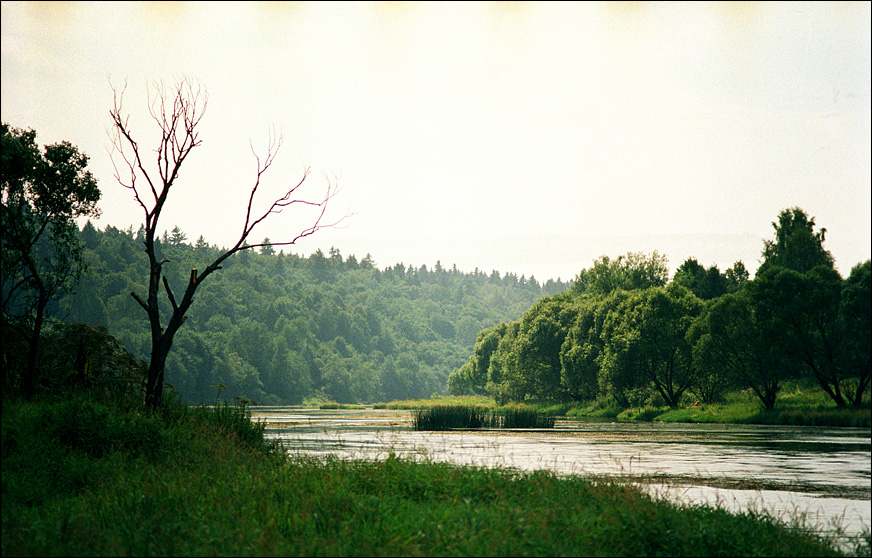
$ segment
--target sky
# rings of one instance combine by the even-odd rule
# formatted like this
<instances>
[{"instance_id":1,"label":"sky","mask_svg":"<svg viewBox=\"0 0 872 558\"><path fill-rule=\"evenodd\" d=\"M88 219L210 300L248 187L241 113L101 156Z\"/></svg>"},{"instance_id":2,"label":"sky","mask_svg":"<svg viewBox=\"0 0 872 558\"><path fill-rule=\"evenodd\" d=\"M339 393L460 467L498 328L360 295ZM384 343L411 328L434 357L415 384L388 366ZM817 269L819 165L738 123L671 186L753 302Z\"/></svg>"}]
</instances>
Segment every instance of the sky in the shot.
<instances>
[{"instance_id":1,"label":"sky","mask_svg":"<svg viewBox=\"0 0 872 558\"><path fill-rule=\"evenodd\" d=\"M872 221L870 155L870 2L731 3L355 2L2 2L2 122L36 131L39 145L68 141L86 153L102 193L99 227L138 228L144 219L142 209L114 177L110 115L114 92L124 92L122 109L153 169L155 125L147 109L154 84L190 80L208 95L197 147L184 165L161 218L159 231L179 227L192 242L202 235L210 244L233 246L243 227L247 197L256 181L256 155L264 156L271 136L283 138L276 162L262 178L254 210L263 210L309 167L302 194L317 200L329 183L339 188L327 207L327 221L350 214L339 227L324 229L284 250L303 255L336 247L344 257L370 255L378 267L436 265L569 281L600 257L655 251L668 258L671 273L689 257L724 271L740 260L753 275L780 211L799 206L826 232L826 244L843 276L870 256ZM286 211L256 227L249 242L290 240L311 223L312 214Z\"/></svg>"}]
</instances>

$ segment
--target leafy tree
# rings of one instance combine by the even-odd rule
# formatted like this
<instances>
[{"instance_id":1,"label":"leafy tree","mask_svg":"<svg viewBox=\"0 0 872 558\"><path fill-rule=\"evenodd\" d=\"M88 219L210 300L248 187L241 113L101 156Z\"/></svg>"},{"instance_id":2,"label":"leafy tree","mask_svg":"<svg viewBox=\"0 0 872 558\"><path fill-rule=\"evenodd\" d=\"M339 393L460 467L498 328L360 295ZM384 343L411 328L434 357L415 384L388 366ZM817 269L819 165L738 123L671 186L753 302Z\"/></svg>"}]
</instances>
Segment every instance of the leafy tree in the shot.
<instances>
[{"instance_id":1,"label":"leafy tree","mask_svg":"<svg viewBox=\"0 0 872 558\"><path fill-rule=\"evenodd\" d=\"M606 340L604 328L607 316L629 296L629 291L618 290L603 298L586 300L582 303L561 347L561 385L571 399L579 401L592 400L600 393L600 372L602 364L602 356Z\"/></svg>"},{"instance_id":2,"label":"leafy tree","mask_svg":"<svg viewBox=\"0 0 872 558\"><path fill-rule=\"evenodd\" d=\"M655 287L635 292L609 315L611 332L603 358L605 372L615 378L629 378L619 382L612 382L624 387L643 387L649 382L668 405L675 408L679 405L683 394L693 385L695 378L691 358L691 349L685 338L688 330L695 317L700 314L703 304L696 296L680 286L667 288Z\"/></svg>"},{"instance_id":3,"label":"leafy tree","mask_svg":"<svg viewBox=\"0 0 872 558\"><path fill-rule=\"evenodd\" d=\"M271 365L266 372L264 379L264 387L267 392L278 398L277 404L294 405L299 405L312 390L312 382L308 369L307 363L300 353L290 349L287 342L282 338L278 338Z\"/></svg>"},{"instance_id":4,"label":"leafy tree","mask_svg":"<svg viewBox=\"0 0 872 558\"><path fill-rule=\"evenodd\" d=\"M331 359L336 358L349 374L348 396L361 403L445 393L448 379L471 358L479 332L520 318L537 300L548 293L546 289L498 279L495 283L487 275L455 273L444 269L441 277L428 268L404 266L403 277L389 277L380 269L348 266L346 260L331 282L316 283L311 280L308 258L292 254L265 255L249 250L250 262L244 266L239 258L226 259L223 271L212 275L207 289L199 289L184 326L179 330L167 360L165 378L185 401L193 404L214 401L214 385L224 381L230 388L223 396L243 395L265 404L297 404L308 398L327 398L327 380L332 380ZM145 233L107 226L105 231L94 230L93 248L84 250L90 267L73 293L61 298L60 305L72 320L105 324L138 358L147 360L151 349L150 333L141 326L140 308L129 292L147 292L147 276L138 271L149 263L141 248ZM182 270L202 269L222 251L200 238L195 245L163 243L163 256L173 262L163 267L171 288L187 279ZM326 321L331 334L319 338L323 317ZM243 390L246 384L263 391L263 397ZM569 284L554 281L552 286L565 290ZM171 308L169 301L161 300L163 312ZM482 359L485 382L489 363ZM252 371L256 371L262 388L258 387Z\"/></svg>"},{"instance_id":5,"label":"leafy tree","mask_svg":"<svg viewBox=\"0 0 872 558\"><path fill-rule=\"evenodd\" d=\"M92 223L90 219L88 219L81 232L81 239L85 248L94 249L99 245L99 233L96 228Z\"/></svg>"},{"instance_id":6,"label":"leafy tree","mask_svg":"<svg viewBox=\"0 0 872 558\"><path fill-rule=\"evenodd\" d=\"M16 129L3 122L0 179L2 183L2 212L0 216L0 237L2 297L0 301L3 331L7 333L14 331L28 342L28 355L22 386L26 397L32 397L37 383L39 342L49 303L72 288L85 268L82 256L82 245L74 219L85 216L97 217L99 213L97 206L100 194L96 181L87 169L88 157L68 142L45 146L42 152L37 148L35 131ZM4 367L4 376L9 373Z\"/></svg>"},{"instance_id":7,"label":"leafy tree","mask_svg":"<svg viewBox=\"0 0 872 558\"><path fill-rule=\"evenodd\" d=\"M266 236L261 243L261 248L260 253L267 256L275 254L275 250L270 242L270 239Z\"/></svg>"},{"instance_id":8,"label":"leafy tree","mask_svg":"<svg viewBox=\"0 0 872 558\"><path fill-rule=\"evenodd\" d=\"M639 252L630 252L615 259L604 256L594 262L593 266L589 269L582 270L576 278L570 290L576 295L587 294L598 296L605 296L617 289L630 290L666 286L668 279L668 261L666 257L655 252L648 256Z\"/></svg>"},{"instance_id":9,"label":"leafy tree","mask_svg":"<svg viewBox=\"0 0 872 558\"><path fill-rule=\"evenodd\" d=\"M570 326L577 312L577 307L565 296L556 295L542 299L531 308L523 317L513 345L512 355L509 361L510 367L515 367L515 376L524 377L523 387L519 387L521 398L528 396L543 398L563 399L564 395L561 388L561 371L560 352ZM515 389L515 398L520 394Z\"/></svg>"},{"instance_id":10,"label":"leafy tree","mask_svg":"<svg viewBox=\"0 0 872 558\"><path fill-rule=\"evenodd\" d=\"M202 270L192 269L181 299L177 300L163 269L168 260L159 258L156 234L162 212L179 175L180 169L193 149L200 145L198 127L206 106L206 96L183 79L175 87L170 97L162 86L155 93L150 111L162 135L157 150L156 172L147 169L138 143L134 138L126 116L122 116L122 94L116 93L111 115L115 130L114 146L126 165L128 173L124 179L118 171L116 177L120 184L131 191L144 213L144 248L149 260L147 297L143 300L138 294L131 293L147 314L151 332L152 346L146 390L146 404L153 409L161 407L166 361L176 333L184 322L196 291L210 275L221 268L224 261L234 254L263 246L260 244L248 244L247 240L254 228L271 215L292 207L316 207L312 224L304 228L289 240L271 245L291 245L326 226L322 222L328 202L336 191L329 185L322 199L314 201L296 197L306 179L308 172L281 197L273 201L263 213L253 215L255 198L262 177L274 161L281 142L271 139L266 156L262 159L256 156L257 170L249 197L242 230L235 244L222 252ZM170 306L168 320L164 321L159 296L162 282ZM234 372L244 369L237 356L224 363ZM136 181L140 178L144 179L146 187Z\"/></svg>"},{"instance_id":11,"label":"leafy tree","mask_svg":"<svg viewBox=\"0 0 872 558\"><path fill-rule=\"evenodd\" d=\"M736 261L724 274L727 286L727 292L735 292L745 285L750 278L750 274L744 265L742 261Z\"/></svg>"},{"instance_id":12,"label":"leafy tree","mask_svg":"<svg viewBox=\"0 0 872 558\"><path fill-rule=\"evenodd\" d=\"M43 334L44 338L40 346L41 367L47 372L44 382L58 393L78 388L113 396L140 395L145 372L145 363L138 362L130 352L102 326L96 328L80 323L69 323L53 322L46 327Z\"/></svg>"},{"instance_id":13,"label":"leafy tree","mask_svg":"<svg viewBox=\"0 0 872 558\"><path fill-rule=\"evenodd\" d=\"M516 401L523 400L523 395L527 393L524 375L520 373L516 364L516 354L512 351L520 326L520 321L507 324L506 332L502 336L498 345L491 358L488 370L488 380L486 386L488 394L494 397L498 404L503 404L508 401Z\"/></svg>"},{"instance_id":14,"label":"leafy tree","mask_svg":"<svg viewBox=\"0 0 872 558\"><path fill-rule=\"evenodd\" d=\"M182 245L187 239L186 234L176 225L173 229L171 233L168 238L168 243L173 246L178 247Z\"/></svg>"},{"instance_id":15,"label":"leafy tree","mask_svg":"<svg viewBox=\"0 0 872 558\"><path fill-rule=\"evenodd\" d=\"M827 265L821 265L805 273L773 266L759 277L759 285L755 292L761 293L777 318L788 355L806 366L811 376L839 407L852 403L858 407L862 404L862 395L869 384L869 369L862 365L864 350L868 351L869 337L861 337L868 310L863 308L858 302L869 295L862 292L869 287L863 284L863 267L857 269L847 297L843 297L843 281L836 270Z\"/></svg>"},{"instance_id":16,"label":"leafy tree","mask_svg":"<svg viewBox=\"0 0 872 558\"><path fill-rule=\"evenodd\" d=\"M795 207L781 211L778 217L778 221L772 223L775 233L775 240L764 240L763 261L757 271L758 276L772 266L777 266L803 273L807 272L816 267L822 265L832 268L834 264L833 258L829 251L824 249L823 244L825 239L826 229L822 227L818 232L814 231L815 223L814 218L809 218L802 209Z\"/></svg>"},{"instance_id":17,"label":"leafy tree","mask_svg":"<svg viewBox=\"0 0 872 558\"><path fill-rule=\"evenodd\" d=\"M728 282L725 276L721 275L717 266L713 265L706 269L693 258L689 258L677 269L673 278L673 282L686 288L703 300L709 300L717 297L727 292L728 288Z\"/></svg>"},{"instance_id":18,"label":"leafy tree","mask_svg":"<svg viewBox=\"0 0 872 558\"><path fill-rule=\"evenodd\" d=\"M843 283L839 312L840 327L843 337L843 358L842 363L848 376L856 382L853 393L848 392L847 395L855 407L861 407L863 394L870 384L870 374L872 374L872 262L868 260L853 267L849 276Z\"/></svg>"},{"instance_id":19,"label":"leafy tree","mask_svg":"<svg viewBox=\"0 0 872 558\"><path fill-rule=\"evenodd\" d=\"M487 374L490 366L491 357L498 347L501 338L507 328L507 324L503 323L493 328L486 329L479 333L473 350L473 354L467 363L449 376L448 392L455 395L477 394L482 395L486 393Z\"/></svg>"},{"instance_id":20,"label":"leafy tree","mask_svg":"<svg viewBox=\"0 0 872 558\"><path fill-rule=\"evenodd\" d=\"M773 409L779 392L785 380L796 377L798 368L786 355L783 342L780 338L780 322L773 318L768 305L755 306L750 291L727 294L711 302L690 328L687 338L693 347L693 361L699 375L694 388L703 400L710 402L722 391L730 386L746 387L752 390L767 410Z\"/></svg>"}]
</instances>

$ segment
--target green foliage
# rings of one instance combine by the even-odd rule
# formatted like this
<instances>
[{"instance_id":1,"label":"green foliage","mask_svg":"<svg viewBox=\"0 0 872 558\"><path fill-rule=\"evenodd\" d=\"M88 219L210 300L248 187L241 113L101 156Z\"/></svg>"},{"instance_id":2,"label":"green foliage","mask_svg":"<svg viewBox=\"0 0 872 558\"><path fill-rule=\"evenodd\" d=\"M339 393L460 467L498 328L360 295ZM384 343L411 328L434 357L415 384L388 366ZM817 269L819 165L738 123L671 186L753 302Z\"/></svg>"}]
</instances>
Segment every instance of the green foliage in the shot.
<instances>
[{"instance_id":1,"label":"green foliage","mask_svg":"<svg viewBox=\"0 0 872 558\"><path fill-rule=\"evenodd\" d=\"M266 423L251 421L251 413L249 409L250 401L239 397L233 406L224 400L213 407L201 407L199 413L207 422L215 425L219 432L226 434L239 441L240 444L252 449L263 449L269 447L264 438Z\"/></svg>"},{"instance_id":2,"label":"green foliage","mask_svg":"<svg viewBox=\"0 0 872 558\"><path fill-rule=\"evenodd\" d=\"M869 261L855 266L848 280L842 280L822 246L824 231L814 233L814 222L796 208L782 212L776 225L776 241L766 243L766 262L752 282L743 262L736 262L723 276L715 265L707 269L690 257L678 269L672 282L666 285L666 261L655 252L651 259L634 252L613 260L605 256L580 273L570 291L539 300L518 320L482 332L471 358L449 378L452 393L479 392L484 369L488 369L484 390L500 404L540 399L585 403L611 397L620 408L665 404L677 410L687 392L704 403L714 404L730 390L750 388L767 410L772 410L784 381L800 377L813 377L837 405L861 407L872 380L872 360L870 356L872 280Z\"/></svg>"},{"instance_id":3,"label":"green foliage","mask_svg":"<svg viewBox=\"0 0 872 558\"><path fill-rule=\"evenodd\" d=\"M631 252L613 259L607 256L603 256L594 262L591 268L582 270L576 278L571 288L572 292L577 295L586 294L597 296L604 296L616 290L631 290L665 286L668 281L668 265L667 258L655 251L649 256L639 252Z\"/></svg>"},{"instance_id":4,"label":"green foliage","mask_svg":"<svg viewBox=\"0 0 872 558\"><path fill-rule=\"evenodd\" d=\"M760 314L769 322L776 338L773 340L792 363L817 381L839 407L849 404L859 407L870 380L869 351L870 339L864 325L871 310L851 301L865 300L872 289L872 283L862 279L863 273L861 265L854 280L845 282L831 266L820 265L805 273L772 265L751 284L751 291ZM843 293L843 286L850 287Z\"/></svg>"},{"instance_id":5,"label":"green foliage","mask_svg":"<svg viewBox=\"0 0 872 558\"><path fill-rule=\"evenodd\" d=\"M770 409L774 407L777 395L784 381L797 375L797 367L786 357L786 351L781 335L783 331L779 323L765 307L758 282L742 293L724 295L707 305L699 319L694 322L688 332L688 341L693 344L693 357L698 373L698 379L693 389L704 403L712 403L730 387L748 387L755 393L765 407Z\"/></svg>"},{"instance_id":6,"label":"green foliage","mask_svg":"<svg viewBox=\"0 0 872 558\"><path fill-rule=\"evenodd\" d=\"M775 233L775 240L764 240L763 260L757 272L758 275L774 266L786 268L802 273L807 272L818 266L833 267L834 261L830 252L824 249L823 244L825 239L826 229L822 227L818 232L814 231L815 223L814 218L810 218L801 208L793 207L782 211L778 217L778 221L772 223Z\"/></svg>"},{"instance_id":7,"label":"green foliage","mask_svg":"<svg viewBox=\"0 0 872 558\"><path fill-rule=\"evenodd\" d=\"M35 131L16 129L3 122L0 156L0 183L2 187L0 211L0 266L0 326L4 332L14 330L19 337L27 341L27 358L21 386L28 397L33 396L37 384L39 344L44 323L50 316L50 304L72 289L85 269L83 249L74 220L79 217L100 215L97 206L100 194L96 181L87 169L88 157L68 142L45 146L42 153L35 143ZM0 365L5 385L10 373L6 348Z\"/></svg>"},{"instance_id":8,"label":"green foliage","mask_svg":"<svg viewBox=\"0 0 872 558\"><path fill-rule=\"evenodd\" d=\"M671 285L668 289L658 288L637 291L608 316L605 328L610 332L604 351L602 373L606 375L613 390L625 393L635 387L643 387L650 383L670 407L677 407L683 395L693 384L696 378L686 334L692 323L702 310L702 303L696 296L680 286Z\"/></svg>"},{"instance_id":9,"label":"green foliage","mask_svg":"<svg viewBox=\"0 0 872 558\"><path fill-rule=\"evenodd\" d=\"M689 258L677 269L673 279L673 283L685 287L702 300L709 300L720 296L728 292L735 291L738 287L741 275L737 270L745 268L741 262L734 264L733 273L729 277L721 274L717 266L713 265L707 269L700 265L695 258Z\"/></svg>"},{"instance_id":10,"label":"green foliage","mask_svg":"<svg viewBox=\"0 0 872 558\"><path fill-rule=\"evenodd\" d=\"M316 253L308 258L282 252L273 255L247 250L248 264L232 258L225 261L221 273L211 276L209 286L199 291L169 353L165 378L189 404L211 403L215 396L210 386L223 382L227 385L223 398L247 397L260 404L295 405L314 400L346 404L428 397L446 392L449 375L462 366L474 350L478 333L517 318L541 297L568 287L551 281L549 288L506 274L463 273L447 269L411 268L400 264L380 271L369 256L360 261L350 255L345 261L334 248L330 256ZM142 269L148 265L140 246L142 232L124 231L108 226L102 232L87 224L80 233L89 240L84 253L91 266L81 281L88 287L60 300L70 320L96 325L93 320L106 319L104 325L139 359L148 359L151 349L147 322L129 292L147 292ZM221 251L201 238L192 246L186 243L184 231L174 230L157 246L168 261L162 267L174 292L183 290L192 269L202 270ZM162 314L172 311L167 301L159 301ZM88 301L99 301L99 313Z\"/></svg>"},{"instance_id":11,"label":"green foliage","mask_svg":"<svg viewBox=\"0 0 872 558\"><path fill-rule=\"evenodd\" d=\"M625 410L618 414L617 419L624 421L637 421L648 422L654 420L670 410L670 407L666 406L653 407L647 406L645 407L632 407Z\"/></svg>"},{"instance_id":12,"label":"green foliage","mask_svg":"<svg viewBox=\"0 0 872 558\"><path fill-rule=\"evenodd\" d=\"M308 556L387 555L540 556L544 555L685 556L837 556L845 554L800 523L784 525L780 519L756 512L733 513L719 507L676 505L650 497L629 484L601 479L559 476L545 472L517 472L393 458L374 462L289 457L275 447L246 443L234 426L242 423L244 404L220 410L181 407L171 399L159 414L144 414L85 399L72 402L43 400L28 404L6 397L2 409L2 555L7 556L42 555L126 556L131 555L203 556L207 555ZM852 553L868 556L868 536ZM108 441L109 450L95 451L94 439ZM57 421L73 420L77 427L64 429ZM56 434L61 433L75 443L62 443Z\"/></svg>"}]
</instances>

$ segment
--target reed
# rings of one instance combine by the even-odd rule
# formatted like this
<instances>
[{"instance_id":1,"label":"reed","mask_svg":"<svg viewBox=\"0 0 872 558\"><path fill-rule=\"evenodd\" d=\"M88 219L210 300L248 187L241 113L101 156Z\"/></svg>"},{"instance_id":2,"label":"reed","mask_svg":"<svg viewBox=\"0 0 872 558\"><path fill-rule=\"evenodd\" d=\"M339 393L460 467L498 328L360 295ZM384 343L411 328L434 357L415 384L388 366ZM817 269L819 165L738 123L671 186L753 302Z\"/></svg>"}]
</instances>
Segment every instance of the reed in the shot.
<instances>
[{"instance_id":1,"label":"reed","mask_svg":"<svg viewBox=\"0 0 872 558\"><path fill-rule=\"evenodd\" d=\"M413 410L413 429L421 431L433 431L464 428L489 428L494 426L494 414L480 407L460 405L439 405Z\"/></svg>"},{"instance_id":2,"label":"reed","mask_svg":"<svg viewBox=\"0 0 872 558\"><path fill-rule=\"evenodd\" d=\"M555 423L555 417L544 414L534 409L520 407L518 408L508 408L501 412L501 427L513 429L524 428L528 429L533 428L553 428Z\"/></svg>"},{"instance_id":3,"label":"reed","mask_svg":"<svg viewBox=\"0 0 872 558\"><path fill-rule=\"evenodd\" d=\"M534 409L523 407L511 407L493 410L484 407L469 405L436 405L413 410L413 429L420 431L430 431L454 429L499 428L554 428L555 417L546 415Z\"/></svg>"}]
</instances>

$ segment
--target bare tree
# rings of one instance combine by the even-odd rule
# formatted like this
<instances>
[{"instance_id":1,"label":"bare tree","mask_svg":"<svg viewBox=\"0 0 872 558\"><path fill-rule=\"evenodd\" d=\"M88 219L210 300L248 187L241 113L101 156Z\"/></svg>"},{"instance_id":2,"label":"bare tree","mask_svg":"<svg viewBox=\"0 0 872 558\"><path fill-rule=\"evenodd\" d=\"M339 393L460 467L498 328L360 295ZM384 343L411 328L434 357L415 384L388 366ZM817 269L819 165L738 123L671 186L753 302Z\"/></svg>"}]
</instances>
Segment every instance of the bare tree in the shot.
<instances>
[{"instance_id":1,"label":"bare tree","mask_svg":"<svg viewBox=\"0 0 872 558\"><path fill-rule=\"evenodd\" d=\"M345 217L330 223L324 223L326 206L336 193L336 186L328 182L323 197L316 200L302 199L298 192L308 176L309 169L262 213L253 213L254 200L264 174L273 164L282 140L271 135L265 158L261 158L251 148L258 166L248 200L243 227L235 244L227 249L202 271L193 268L181 299L176 298L162 270L167 260L158 261L155 250L159 220L170 193L179 175L179 170L192 150L201 144L197 129L206 107L208 97L199 89L195 89L189 80L183 78L169 93L163 84L154 86L154 94L149 96L149 110L161 133L156 162L157 171L147 170L142 158L142 152L121 109L123 92L114 91L114 106L110 112L113 122L113 146L126 165L129 176L123 179L116 163L115 177L122 186L129 189L144 212L144 244L149 263L148 295L145 301L133 291L132 296L147 313L151 329L152 351L147 378L145 401L148 408L157 409L162 405L165 363L175 335L186 319L186 313L193 301L195 292L207 277L221 268L222 262L237 252L258 247L291 245L323 228L334 226ZM270 216L293 206L309 206L317 208L312 222L288 240L277 242L267 241L252 245L246 242L253 229ZM159 310L159 292L162 283L172 310L165 325Z\"/></svg>"}]
</instances>

